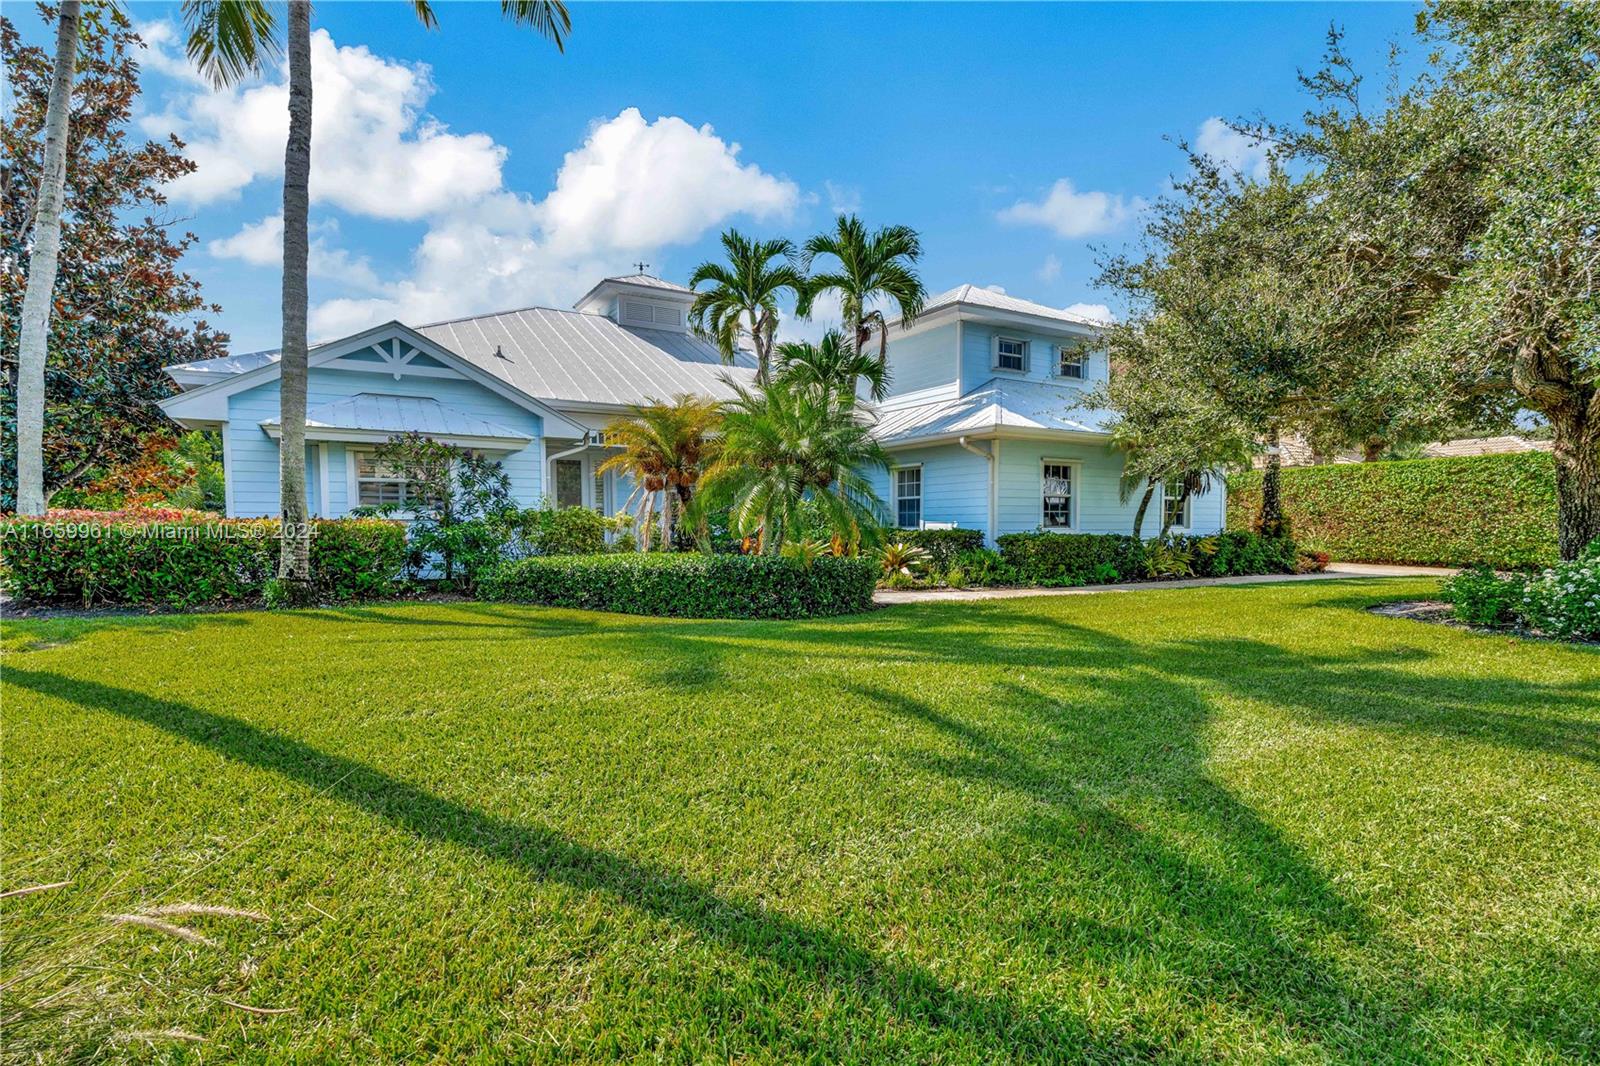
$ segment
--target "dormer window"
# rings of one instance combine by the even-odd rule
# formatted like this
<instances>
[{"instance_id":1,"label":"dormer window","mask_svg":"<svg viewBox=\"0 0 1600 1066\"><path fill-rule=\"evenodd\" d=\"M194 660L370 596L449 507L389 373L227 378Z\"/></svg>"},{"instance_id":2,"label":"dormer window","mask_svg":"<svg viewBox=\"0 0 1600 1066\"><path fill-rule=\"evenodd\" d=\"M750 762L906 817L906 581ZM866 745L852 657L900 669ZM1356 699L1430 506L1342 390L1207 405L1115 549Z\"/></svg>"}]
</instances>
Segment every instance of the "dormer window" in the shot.
<instances>
[{"instance_id":1,"label":"dormer window","mask_svg":"<svg viewBox=\"0 0 1600 1066\"><path fill-rule=\"evenodd\" d=\"M1078 380L1084 380L1087 376L1087 352L1079 345L1062 345L1057 350L1057 375L1062 378Z\"/></svg>"},{"instance_id":2,"label":"dormer window","mask_svg":"<svg viewBox=\"0 0 1600 1066\"><path fill-rule=\"evenodd\" d=\"M1026 340L1002 336L995 339L993 369L1017 372L1025 372L1027 368L1029 344Z\"/></svg>"}]
</instances>

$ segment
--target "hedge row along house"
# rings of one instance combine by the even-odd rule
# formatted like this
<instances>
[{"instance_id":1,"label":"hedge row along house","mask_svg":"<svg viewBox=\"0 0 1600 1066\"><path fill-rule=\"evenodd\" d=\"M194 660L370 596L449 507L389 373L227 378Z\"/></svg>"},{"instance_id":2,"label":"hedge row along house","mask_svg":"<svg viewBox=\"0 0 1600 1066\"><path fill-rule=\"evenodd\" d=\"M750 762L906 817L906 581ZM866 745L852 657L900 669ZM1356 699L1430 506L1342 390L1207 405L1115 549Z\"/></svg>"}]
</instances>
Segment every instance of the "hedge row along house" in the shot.
<instances>
[{"instance_id":1,"label":"hedge row along house","mask_svg":"<svg viewBox=\"0 0 1600 1066\"><path fill-rule=\"evenodd\" d=\"M721 400L754 381L755 360L745 352L725 366L715 346L688 330L691 290L646 274L604 278L569 310L535 307L414 326L395 321L315 346L308 357L307 492L312 515L336 518L361 505L404 504L407 486L374 458L374 449L393 435L411 431L500 460L519 503L591 507L610 515L626 505L633 487L615 474L596 472L609 451L602 429L630 407L687 392ZM887 354L892 390L880 404L863 406L893 464L873 477L889 523L904 528L976 528L991 542L1004 533L1037 529L1099 533L1129 533L1138 500L1121 501L1122 457L1109 447L1108 413L1075 406L1108 369L1096 323L1081 316L966 284L930 298L912 326L888 323ZM221 433L229 517L272 516L278 512L278 353L260 352L176 365L167 370L183 391L160 404L179 425ZM1223 528L1224 488L1188 499L1173 528L1202 534Z\"/></svg>"}]
</instances>

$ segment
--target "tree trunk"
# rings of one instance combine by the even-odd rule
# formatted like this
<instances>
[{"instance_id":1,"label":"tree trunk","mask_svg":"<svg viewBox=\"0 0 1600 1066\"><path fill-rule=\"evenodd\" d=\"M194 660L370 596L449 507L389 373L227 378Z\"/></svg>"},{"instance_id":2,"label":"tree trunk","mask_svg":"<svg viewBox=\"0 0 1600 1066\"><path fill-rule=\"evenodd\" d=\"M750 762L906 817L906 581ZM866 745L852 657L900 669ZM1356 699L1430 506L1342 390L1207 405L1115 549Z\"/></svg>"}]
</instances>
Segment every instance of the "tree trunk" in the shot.
<instances>
[{"instance_id":1,"label":"tree trunk","mask_svg":"<svg viewBox=\"0 0 1600 1066\"><path fill-rule=\"evenodd\" d=\"M1554 453L1557 506L1558 548L1561 560L1574 560L1587 545L1600 538L1600 420L1591 419L1581 412L1571 419L1551 419L1554 430Z\"/></svg>"},{"instance_id":2,"label":"tree trunk","mask_svg":"<svg viewBox=\"0 0 1600 1066\"><path fill-rule=\"evenodd\" d=\"M45 153L33 223L31 251L18 340L17 415L17 514L42 515L48 506L44 491L43 436L45 401L45 374L54 285L57 276L70 115L79 29L80 0L63 0L59 9L55 60L45 122Z\"/></svg>"},{"instance_id":3,"label":"tree trunk","mask_svg":"<svg viewBox=\"0 0 1600 1066\"><path fill-rule=\"evenodd\" d=\"M665 487L662 491L661 509L662 523L661 551L669 553L673 550L673 505L674 493L670 487Z\"/></svg>"},{"instance_id":4,"label":"tree trunk","mask_svg":"<svg viewBox=\"0 0 1600 1066\"><path fill-rule=\"evenodd\" d=\"M1181 512L1191 496L1191 490L1185 485L1178 498L1176 508L1168 510L1164 505L1161 535L1164 539L1170 531L1173 518Z\"/></svg>"},{"instance_id":5,"label":"tree trunk","mask_svg":"<svg viewBox=\"0 0 1600 1066\"><path fill-rule=\"evenodd\" d=\"M1368 438L1363 443L1363 462L1373 462L1381 460L1387 448L1387 442L1380 438Z\"/></svg>"},{"instance_id":6,"label":"tree trunk","mask_svg":"<svg viewBox=\"0 0 1600 1066\"><path fill-rule=\"evenodd\" d=\"M309 529L307 521L305 443L307 378L308 238L308 188L311 156L312 106L309 0L291 0L288 6L287 47L289 62L289 132L286 146L283 204L282 348L280 366L280 510L282 533L279 573L292 600L300 602L309 596Z\"/></svg>"},{"instance_id":7,"label":"tree trunk","mask_svg":"<svg viewBox=\"0 0 1600 1066\"><path fill-rule=\"evenodd\" d=\"M754 312L750 312L750 331L754 352L758 360L757 377L757 384L764 387L769 383L770 372L769 367L771 354L770 347L765 341L758 316Z\"/></svg>"},{"instance_id":8,"label":"tree trunk","mask_svg":"<svg viewBox=\"0 0 1600 1066\"><path fill-rule=\"evenodd\" d=\"M1281 469L1280 435L1275 426L1268 434L1266 465L1263 472L1262 491L1262 505L1260 519L1260 532L1267 536L1279 536L1283 531L1284 525L1282 516L1280 491Z\"/></svg>"},{"instance_id":9,"label":"tree trunk","mask_svg":"<svg viewBox=\"0 0 1600 1066\"><path fill-rule=\"evenodd\" d=\"M1142 526L1148 507L1152 500L1157 485L1153 480L1148 483L1135 514L1133 524L1133 536L1137 539L1141 539Z\"/></svg>"}]
</instances>

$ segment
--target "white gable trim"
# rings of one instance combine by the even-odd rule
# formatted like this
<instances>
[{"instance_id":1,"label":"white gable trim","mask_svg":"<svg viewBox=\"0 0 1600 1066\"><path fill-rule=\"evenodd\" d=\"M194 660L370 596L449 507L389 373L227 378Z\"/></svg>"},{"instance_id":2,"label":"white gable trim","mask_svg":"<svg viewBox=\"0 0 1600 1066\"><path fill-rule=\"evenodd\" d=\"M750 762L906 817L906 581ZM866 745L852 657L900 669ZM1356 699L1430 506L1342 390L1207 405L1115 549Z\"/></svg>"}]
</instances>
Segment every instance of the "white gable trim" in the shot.
<instances>
[{"instance_id":1,"label":"white gable trim","mask_svg":"<svg viewBox=\"0 0 1600 1066\"><path fill-rule=\"evenodd\" d=\"M581 437L586 430L555 409L489 373L402 323L391 321L339 340L316 346L308 355L308 367L320 367L385 340L400 340L416 351L428 355L465 378L542 417L545 435ZM168 416L181 423L197 420L218 420L228 418L227 397L277 379L282 364L276 361L253 370L160 401L158 405ZM388 370L385 364L355 362L348 365L378 373ZM414 368L407 372L415 373L431 368Z\"/></svg>"}]
</instances>

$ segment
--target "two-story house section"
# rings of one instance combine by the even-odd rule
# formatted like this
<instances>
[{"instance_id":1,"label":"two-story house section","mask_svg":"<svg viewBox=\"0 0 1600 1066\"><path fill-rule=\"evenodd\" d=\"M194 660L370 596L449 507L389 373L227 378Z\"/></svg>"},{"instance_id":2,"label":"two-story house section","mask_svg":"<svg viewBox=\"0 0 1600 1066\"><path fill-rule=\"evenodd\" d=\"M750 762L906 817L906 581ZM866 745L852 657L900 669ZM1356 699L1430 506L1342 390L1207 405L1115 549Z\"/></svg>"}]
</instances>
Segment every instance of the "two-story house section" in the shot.
<instances>
[{"instance_id":1,"label":"two-story house section","mask_svg":"<svg viewBox=\"0 0 1600 1066\"><path fill-rule=\"evenodd\" d=\"M889 322L888 363L892 378L889 396L878 407L877 434L893 463L876 484L895 524L903 528L956 527L983 529L990 542L1005 533L1039 529L1062 532L1131 533L1139 496L1121 500L1122 455L1109 446L1108 412L1081 407L1079 402L1110 370L1100 343L1101 325L1080 316L969 284L932 296L910 328ZM1219 488L1188 500L1172 527L1185 532L1213 532L1224 526L1224 492ZM1158 494L1145 518L1144 536L1159 530L1167 503Z\"/></svg>"}]
</instances>

